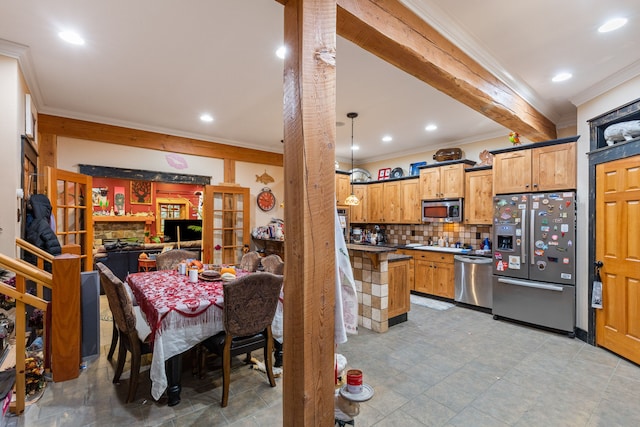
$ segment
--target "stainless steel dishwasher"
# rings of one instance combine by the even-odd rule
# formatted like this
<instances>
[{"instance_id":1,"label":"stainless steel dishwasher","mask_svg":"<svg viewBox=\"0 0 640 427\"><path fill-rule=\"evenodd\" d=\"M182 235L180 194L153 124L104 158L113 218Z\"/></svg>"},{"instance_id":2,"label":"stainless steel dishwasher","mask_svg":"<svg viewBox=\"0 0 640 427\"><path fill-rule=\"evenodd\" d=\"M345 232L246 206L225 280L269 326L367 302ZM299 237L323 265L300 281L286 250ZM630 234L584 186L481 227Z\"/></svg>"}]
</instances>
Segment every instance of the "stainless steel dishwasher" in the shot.
<instances>
[{"instance_id":1,"label":"stainless steel dishwasher","mask_svg":"<svg viewBox=\"0 0 640 427\"><path fill-rule=\"evenodd\" d=\"M492 258L478 256L454 255L455 276L455 301L487 308L492 308Z\"/></svg>"}]
</instances>

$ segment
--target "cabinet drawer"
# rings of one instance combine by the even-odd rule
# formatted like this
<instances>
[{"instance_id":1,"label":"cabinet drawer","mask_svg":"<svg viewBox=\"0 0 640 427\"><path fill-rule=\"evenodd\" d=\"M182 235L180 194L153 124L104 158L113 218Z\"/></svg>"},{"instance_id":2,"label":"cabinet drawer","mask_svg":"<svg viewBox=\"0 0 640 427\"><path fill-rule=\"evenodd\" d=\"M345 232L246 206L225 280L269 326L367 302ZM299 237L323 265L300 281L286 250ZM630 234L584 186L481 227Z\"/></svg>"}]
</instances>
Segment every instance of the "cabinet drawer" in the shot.
<instances>
[{"instance_id":1,"label":"cabinet drawer","mask_svg":"<svg viewBox=\"0 0 640 427\"><path fill-rule=\"evenodd\" d=\"M414 259L418 259L432 262L447 263L453 264L454 260L453 255L444 253L432 252L427 251L415 250L413 254Z\"/></svg>"}]
</instances>

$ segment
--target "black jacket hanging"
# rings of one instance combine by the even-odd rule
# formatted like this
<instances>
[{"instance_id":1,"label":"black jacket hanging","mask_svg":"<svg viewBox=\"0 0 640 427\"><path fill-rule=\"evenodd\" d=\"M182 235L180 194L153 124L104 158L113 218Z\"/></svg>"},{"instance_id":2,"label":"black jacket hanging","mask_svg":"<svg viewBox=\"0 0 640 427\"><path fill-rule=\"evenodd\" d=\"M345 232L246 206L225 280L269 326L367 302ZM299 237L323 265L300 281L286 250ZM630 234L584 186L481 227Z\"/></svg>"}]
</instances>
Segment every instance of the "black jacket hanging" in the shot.
<instances>
[{"instance_id":1,"label":"black jacket hanging","mask_svg":"<svg viewBox=\"0 0 640 427\"><path fill-rule=\"evenodd\" d=\"M52 255L59 255L62 251L61 246L56 235L51 227L51 219L52 207L49 198L42 194L33 194L29 199L27 204L26 235L26 240L30 243ZM35 265L36 261L35 256L25 251L25 260Z\"/></svg>"}]
</instances>

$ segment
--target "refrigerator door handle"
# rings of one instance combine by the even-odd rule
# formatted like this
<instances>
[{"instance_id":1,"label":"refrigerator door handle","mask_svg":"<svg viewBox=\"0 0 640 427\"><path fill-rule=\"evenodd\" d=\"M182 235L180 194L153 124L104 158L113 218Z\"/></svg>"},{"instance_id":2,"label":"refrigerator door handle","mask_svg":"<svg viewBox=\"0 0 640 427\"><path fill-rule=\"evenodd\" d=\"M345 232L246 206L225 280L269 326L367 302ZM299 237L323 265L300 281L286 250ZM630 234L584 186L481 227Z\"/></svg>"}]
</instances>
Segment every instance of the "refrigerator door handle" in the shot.
<instances>
[{"instance_id":1,"label":"refrigerator door handle","mask_svg":"<svg viewBox=\"0 0 640 427\"><path fill-rule=\"evenodd\" d=\"M521 250L521 263L526 265L527 261L527 248L526 250L527 242L527 223L526 210L522 208L521 212L522 224L522 231L521 235L522 243L520 246Z\"/></svg>"},{"instance_id":2,"label":"refrigerator door handle","mask_svg":"<svg viewBox=\"0 0 640 427\"><path fill-rule=\"evenodd\" d=\"M535 210L531 208L530 215L529 233L530 241L530 253L529 251L531 265L535 264L534 254L535 248L534 236L535 230L534 221L535 223Z\"/></svg>"},{"instance_id":3,"label":"refrigerator door handle","mask_svg":"<svg viewBox=\"0 0 640 427\"><path fill-rule=\"evenodd\" d=\"M498 278L498 282L507 284L512 285L527 287L546 290L554 291L561 292L565 289L561 286L558 286L544 283L534 282L527 281L514 279L504 278Z\"/></svg>"}]
</instances>

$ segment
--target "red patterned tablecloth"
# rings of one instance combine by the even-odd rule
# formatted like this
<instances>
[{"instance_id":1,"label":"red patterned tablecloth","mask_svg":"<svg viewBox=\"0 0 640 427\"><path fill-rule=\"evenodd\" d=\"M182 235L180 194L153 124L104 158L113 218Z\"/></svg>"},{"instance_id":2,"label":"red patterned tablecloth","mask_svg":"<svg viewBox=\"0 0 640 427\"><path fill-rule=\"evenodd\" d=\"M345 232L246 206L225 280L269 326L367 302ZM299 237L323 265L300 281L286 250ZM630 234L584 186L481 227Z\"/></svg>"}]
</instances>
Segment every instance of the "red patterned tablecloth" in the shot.
<instances>
[{"instance_id":1,"label":"red patterned tablecloth","mask_svg":"<svg viewBox=\"0 0 640 427\"><path fill-rule=\"evenodd\" d=\"M145 315L152 332L151 337L155 338L157 333L168 327L180 327L209 321L208 316L216 316L222 319L223 296L222 281L206 281L200 280L195 283L190 282L187 276L178 274L174 269L161 271L143 272L130 274L126 279L141 309ZM163 321L170 312L176 312L181 316L173 316L172 324ZM237 277L247 274L249 272L237 271ZM212 305L220 310L208 310Z\"/></svg>"}]
</instances>

